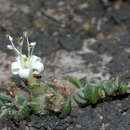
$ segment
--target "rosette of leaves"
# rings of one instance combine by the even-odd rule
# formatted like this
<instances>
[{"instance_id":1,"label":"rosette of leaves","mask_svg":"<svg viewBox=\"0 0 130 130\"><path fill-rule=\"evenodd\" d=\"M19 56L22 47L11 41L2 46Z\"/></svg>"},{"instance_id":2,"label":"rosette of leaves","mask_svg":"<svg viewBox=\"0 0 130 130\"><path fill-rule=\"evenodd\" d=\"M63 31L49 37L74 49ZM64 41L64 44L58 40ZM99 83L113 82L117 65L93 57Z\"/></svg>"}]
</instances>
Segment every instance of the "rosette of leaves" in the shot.
<instances>
[{"instance_id":1,"label":"rosette of leaves","mask_svg":"<svg viewBox=\"0 0 130 130\"><path fill-rule=\"evenodd\" d=\"M27 100L24 96L18 95L17 95L14 97L8 96L10 95L0 94L0 120L1 120L9 116L10 117L12 117L17 120L21 120L25 118L29 115L30 109L30 105L31 107L32 103L28 101Z\"/></svg>"},{"instance_id":2,"label":"rosette of leaves","mask_svg":"<svg viewBox=\"0 0 130 130\"><path fill-rule=\"evenodd\" d=\"M64 118L67 116L71 109L71 98L69 94L63 92L62 89L63 89L60 85L60 87L52 80L53 81L44 82L40 82L40 84L34 84L30 86L25 86L27 87L23 90L19 89L16 88L16 91L14 95L13 96L4 94L0 94L0 120L9 116L11 118L13 118L17 120L22 120L29 116L30 111L39 112L43 114L49 113L52 112L58 113L60 118Z\"/></svg>"},{"instance_id":3,"label":"rosette of leaves","mask_svg":"<svg viewBox=\"0 0 130 130\"><path fill-rule=\"evenodd\" d=\"M127 88L126 85L121 83L120 81L120 77L117 77L113 82L105 80L106 81L101 81L97 79L91 79L89 83L87 85L83 86L79 80L75 78L71 78L70 81L71 82L78 88L79 88L74 94L74 96L73 96L76 102L81 105L94 104L95 104L100 100L106 97L112 96L116 96L117 95L126 93Z\"/></svg>"},{"instance_id":4,"label":"rosette of leaves","mask_svg":"<svg viewBox=\"0 0 130 130\"><path fill-rule=\"evenodd\" d=\"M51 81L45 82L43 81L39 84L31 86L29 86L29 89L31 93L32 102L34 102L36 104L32 109L43 114L52 112L59 113L61 118L63 118L67 116L71 109L71 99L69 95L63 93L60 89L60 88L57 87L53 80L49 80Z\"/></svg>"}]
</instances>

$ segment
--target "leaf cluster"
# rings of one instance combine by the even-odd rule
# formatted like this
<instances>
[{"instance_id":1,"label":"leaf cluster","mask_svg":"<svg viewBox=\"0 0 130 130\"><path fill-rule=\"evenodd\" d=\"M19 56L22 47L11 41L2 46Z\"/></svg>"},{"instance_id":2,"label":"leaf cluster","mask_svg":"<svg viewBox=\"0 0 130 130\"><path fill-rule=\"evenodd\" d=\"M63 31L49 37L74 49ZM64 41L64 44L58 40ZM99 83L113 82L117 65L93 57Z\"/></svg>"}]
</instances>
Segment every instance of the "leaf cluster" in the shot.
<instances>
[{"instance_id":1,"label":"leaf cluster","mask_svg":"<svg viewBox=\"0 0 130 130\"><path fill-rule=\"evenodd\" d=\"M111 96L115 96L117 95L126 93L127 88L126 85L121 83L120 81L120 77L118 77L112 82L107 80L101 81L97 79L91 79L89 83L87 85L83 86L82 86L81 82L77 79L75 78L71 78L70 81L72 83L78 88L79 88L74 94L73 96L76 102L81 105L94 104L95 104L100 100Z\"/></svg>"},{"instance_id":2,"label":"leaf cluster","mask_svg":"<svg viewBox=\"0 0 130 130\"><path fill-rule=\"evenodd\" d=\"M28 116L29 116L31 110L35 111L36 112L44 113L53 112L58 113L60 118L65 118L69 113L71 109L71 106L73 102L73 98L78 104L83 105L92 104L96 104L98 101L111 96L115 96L121 94L125 94L127 89L126 85L121 83L120 78L121 77L117 77L113 82L105 80L101 81L97 79L91 79L89 83L87 83L84 87L82 84L78 79L71 77L70 81L73 85L77 87L77 89L72 89L71 91L70 83L67 88L67 83L60 81L59 83L53 80L52 81L44 82L41 81L41 84L36 84L32 86L28 86L28 91L25 93L29 96L24 96L21 91L18 90L20 89L15 89L17 90L14 96L4 94L0 93L0 120L1 120L9 116L10 117L15 119L19 121L24 119ZM70 92L72 91L73 93Z\"/></svg>"},{"instance_id":3,"label":"leaf cluster","mask_svg":"<svg viewBox=\"0 0 130 130\"><path fill-rule=\"evenodd\" d=\"M28 116L31 109L30 108L35 104L29 101L27 101L27 99L23 96L18 96L18 95L14 97L9 96L4 94L0 94L0 113L1 111L0 116L0 120L1 120L9 116L11 119L11 117L16 119L17 120L21 120L27 117Z\"/></svg>"}]
</instances>

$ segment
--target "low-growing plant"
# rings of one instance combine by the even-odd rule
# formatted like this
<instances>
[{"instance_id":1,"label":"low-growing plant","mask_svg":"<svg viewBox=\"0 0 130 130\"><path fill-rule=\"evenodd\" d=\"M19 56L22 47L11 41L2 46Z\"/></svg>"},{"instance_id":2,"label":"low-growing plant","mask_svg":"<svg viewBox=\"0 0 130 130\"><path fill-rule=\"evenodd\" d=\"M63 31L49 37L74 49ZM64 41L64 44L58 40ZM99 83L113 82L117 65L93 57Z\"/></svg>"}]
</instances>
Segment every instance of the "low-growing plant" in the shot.
<instances>
[{"instance_id":1,"label":"low-growing plant","mask_svg":"<svg viewBox=\"0 0 130 130\"><path fill-rule=\"evenodd\" d=\"M26 100L24 96L15 96L14 98L10 96L4 94L0 94L0 109L1 113L0 116L0 120L4 118L9 116L15 118L17 120L21 120L28 116L29 115L30 107L30 103Z\"/></svg>"},{"instance_id":2,"label":"low-growing plant","mask_svg":"<svg viewBox=\"0 0 130 130\"><path fill-rule=\"evenodd\" d=\"M54 112L59 113L59 117L62 118L66 117L69 112L70 112L71 108L71 99L69 95L68 96L63 94L64 93L59 92L56 87L49 83L49 84L42 83L42 85L38 85L33 88L35 90L32 90L33 94L31 95L28 93L24 91L20 90L16 88L15 91L15 95L0 94L0 112L1 112L0 116L0 120L7 117L13 118L17 120L22 120L28 116L29 116L30 111L38 112L42 114L47 114L45 113ZM36 92L33 92L34 91Z\"/></svg>"},{"instance_id":3,"label":"low-growing plant","mask_svg":"<svg viewBox=\"0 0 130 130\"><path fill-rule=\"evenodd\" d=\"M24 82L24 87L23 85L21 89L18 84L17 86L14 84L6 88L6 93L0 93L0 120L7 117L13 118L19 121L24 119L29 115L31 111L36 112L43 114L53 112L58 114L60 118L65 118L69 113L71 109L71 106L73 106L77 103L81 105L96 104L98 101L108 97L126 93L127 89L126 85L121 83L119 77L117 77L115 81L111 82L112 81L101 81L97 79L92 79L87 85L83 86L81 82L77 79L73 77L69 79L71 81L53 79L46 81L42 81L40 77L40 73L44 71L44 66L40 57L33 55L34 47L35 49L36 43L34 42L30 43L28 38L27 33L24 33L24 36L19 39L18 43L18 47L15 47L14 42L13 44L13 39L10 35L8 37L12 45L8 45L8 48L15 51L16 55L16 61L11 63L11 71L13 75L18 75ZM22 47L24 42L24 38L26 39L27 43L27 48L28 52L27 55L23 54L22 51Z\"/></svg>"},{"instance_id":4,"label":"low-growing plant","mask_svg":"<svg viewBox=\"0 0 130 130\"><path fill-rule=\"evenodd\" d=\"M28 116L30 111L33 111L43 113L54 112L59 113L59 118L64 118L70 112L71 108L71 97L62 91L62 89L57 86L55 81L51 80L47 82L45 82L38 78L40 74L44 69L44 66L40 58L40 57L33 55L34 48L37 44L35 42L29 43L29 39L28 38L27 33L24 33L24 36L19 39L18 43L18 47L15 47L14 43L13 42L13 38L10 36L8 36L9 39L11 43L12 44L7 46L9 49L14 50L17 56L16 57L16 61L11 63L11 71L13 75L17 75L24 81L25 85L23 90L22 90L17 86L15 86L15 92L13 92L13 95L6 95L1 94L0 97L0 110L1 112L0 119L2 119L8 116L12 117L18 120L22 120ZM27 43L27 48L28 52L27 55L23 54L22 51L22 47L24 42L24 38L26 39ZM26 96L21 95L20 93L24 91L25 93L26 91Z\"/></svg>"},{"instance_id":5,"label":"low-growing plant","mask_svg":"<svg viewBox=\"0 0 130 130\"><path fill-rule=\"evenodd\" d=\"M81 105L94 104L96 104L98 101L111 96L116 96L120 94L125 94L127 90L127 86L124 84L120 82L120 77L118 77L112 82L107 80L101 81L97 79L91 79L89 83L87 85L83 86L82 86L80 81L75 78L71 78L70 81L71 82L79 88L74 94L74 97L75 101Z\"/></svg>"}]
</instances>

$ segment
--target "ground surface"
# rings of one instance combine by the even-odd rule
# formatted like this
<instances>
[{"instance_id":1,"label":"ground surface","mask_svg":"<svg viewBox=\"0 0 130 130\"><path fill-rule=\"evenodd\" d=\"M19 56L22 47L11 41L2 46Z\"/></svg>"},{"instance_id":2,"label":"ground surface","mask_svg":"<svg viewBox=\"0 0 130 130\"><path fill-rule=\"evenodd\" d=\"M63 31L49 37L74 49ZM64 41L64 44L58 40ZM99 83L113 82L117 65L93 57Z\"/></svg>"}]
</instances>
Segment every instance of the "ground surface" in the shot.
<instances>
[{"instance_id":1,"label":"ground surface","mask_svg":"<svg viewBox=\"0 0 130 130\"><path fill-rule=\"evenodd\" d=\"M28 31L30 36L31 42L35 40L38 44L36 48L35 53L43 58L43 62L45 65L45 71L43 75L43 79L47 79L51 77L55 77L61 79L68 79L71 75L86 81L93 77L97 77L101 79L111 79L117 75L121 75L121 79L129 84L130 76L130 8L130 4L127 0L123 2L118 10L111 6L107 8L98 0L71 0L73 1L68 0L64 1L60 0L35 1L31 0L30 1L20 0L0 0L0 60L0 76L1 86L8 83L11 77L9 67L14 58L12 52L7 50L6 46L9 42L4 35L8 34L15 36L20 36L23 31ZM32 114L29 118L21 122L16 122L12 120L0 122L0 129L3 130L13 130L22 130L30 128L30 130L95 130L130 130L130 109L126 109L130 107L130 95L125 95L127 96L117 98L108 102L109 101L102 102L95 106L88 106L84 108L78 108L80 107L73 108L70 114L67 118L62 120L53 115L45 115L41 116Z\"/></svg>"}]
</instances>

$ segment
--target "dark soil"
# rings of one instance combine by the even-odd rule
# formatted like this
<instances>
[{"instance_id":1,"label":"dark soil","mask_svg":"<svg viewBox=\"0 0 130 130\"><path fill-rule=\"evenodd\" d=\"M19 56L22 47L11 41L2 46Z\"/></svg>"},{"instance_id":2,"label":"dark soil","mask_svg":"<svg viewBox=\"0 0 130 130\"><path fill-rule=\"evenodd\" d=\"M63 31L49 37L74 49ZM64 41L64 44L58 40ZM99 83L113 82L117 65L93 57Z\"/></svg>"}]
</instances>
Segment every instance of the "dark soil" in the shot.
<instances>
[{"instance_id":1,"label":"dark soil","mask_svg":"<svg viewBox=\"0 0 130 130\"><path fill-rule=\"evenodd\" d=\"M33 114L29 116L26 120L19 122L13 121L15 120L10 120L5 123L7 128L10 130L27 130L27 128L30 128L30 130L106 130L129 130L130 126L130 110L129 108L130 104L129 99L130 101L130 96L126 95L125 96L116 98L110 101L106 101L102 102L97 105L93 106L89 106L82 108L77 107L73 108L70 114L67 118L63 119L60 119L56 116L52 114L53 115L45 115Z\"/></svg>"},{"instance_id":2,"label":"dark soil","mask_svg":"<svg viewBox=\"0 0 130 130\"><path fill-rule=\"evenodd\" d=\"M35 40L38 44L35 51L37 55L43 56L47 55L50 56L50 54L60 49L64 49L70 52L75 50L79 50L82 46L84 41L91 38L98 39L94 44L89 44L88 48L94 51L94 53L86 52L84 54L80 54L80 56L85 62L86 70L90 64L95 65L94 72L98 74L97 66L100 66L100 62L102 62L102 55L106 55L112 57L112 58L108 64L106 64L107 71L111 76L110 78L120 75L122 80L123 81L129 83L130 77L130 2L127 0L123 1L122 5L118 10L111 6L106 7L100 0L65 0L61 1L57 0L45 0L47 1L40 0L36 1L32 0L28 1L24 0L0 0L0 50L1 50L9 55L11 52L6 49L6 45L10 43L8 41L5 36L5 35L9 33L13 36L20 36L23 31L28 31L30 40L33 41ZM126 95L122 97L117 97L109 101L104 101L94 106L88 106L83 108L77 107L73 108L69 116L64 119L60 119L54 114L50 115L46 115L32 114L26 120L19 122L14 121L16 120L6 120L0 122L0 129L3 130L130 130L130 95ZM112 5L114 0L109 3Z\"/></svg>"}]
</instances>

